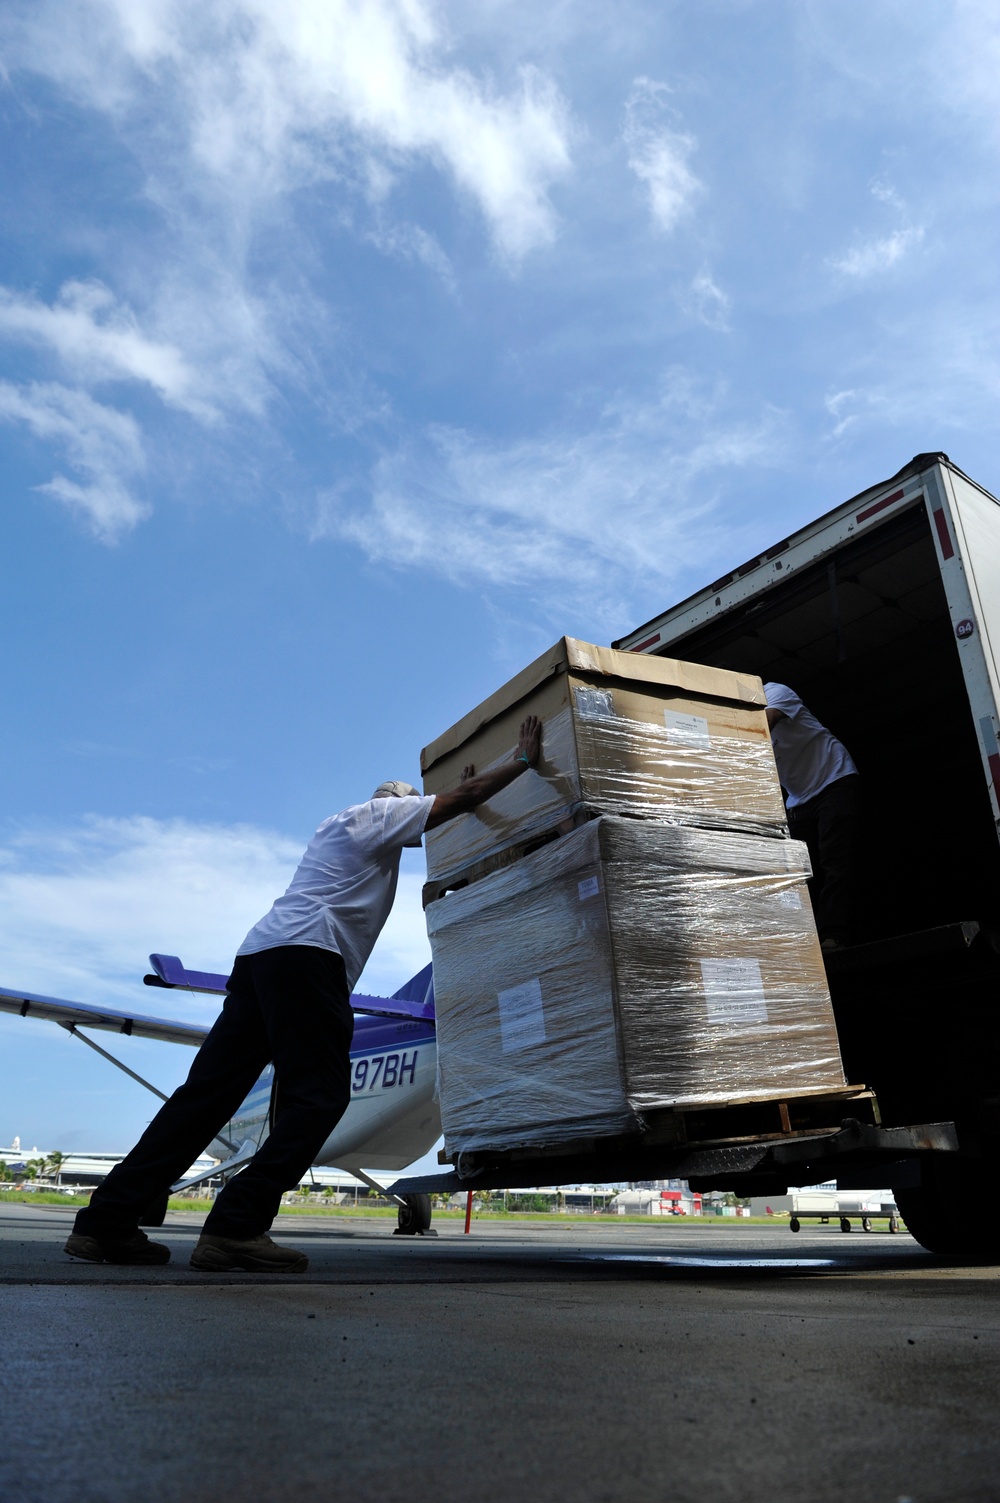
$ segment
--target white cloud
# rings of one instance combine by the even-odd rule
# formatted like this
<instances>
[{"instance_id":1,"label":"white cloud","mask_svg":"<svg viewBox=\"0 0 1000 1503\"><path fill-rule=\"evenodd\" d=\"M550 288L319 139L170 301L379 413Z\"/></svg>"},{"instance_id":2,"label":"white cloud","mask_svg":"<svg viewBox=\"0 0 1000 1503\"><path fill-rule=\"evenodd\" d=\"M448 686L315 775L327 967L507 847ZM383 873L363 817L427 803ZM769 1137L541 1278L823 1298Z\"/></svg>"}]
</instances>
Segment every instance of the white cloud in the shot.
<instances>
[{"instance_id":1,"label":"white cloud","mask_svg":"<svg viewBox=\"0 0 1000 1503\"><path fill-rule=\"evenodd\" d=\"M208 8L191 0L85 0L68 10L51 0L15 1L0 14L0 37L12 78L27 70L54 80L63 96L104 115L144 176L145 208L154 210L142 235L131 225L112 249L116 270L103 281L68 280L51 305L23 291L0 289L0 339L32 345L55 359L60 377L84 391L124 380L149 387L167 405L204 421L249 414L260 424L279 401L308 403L329 425L350 431L385 416L385 398L367 387L363 361L323 294L316 258L316 215L390 256L420 264L454 290L454 269L438 237L393 209L394 187L416 172L438 171L484 217L493 246L510 265L554 238L557 224L549 190L570 169L567 109L552 81L532 66L521 67L501 85L458 64L433 10L421 0L224 0ZM150 511L130 492L129 477L139 466L112 462L109 423L64 391L60 404L77 403L76 433L60 430L76 475L56 475L45 489L111 540ZM23 420L44 438L39 391L6 389L5 415Z\"/></svg>"},{"instance_id":2,"label":"white cloud","mask_svg":"<svg viewBox=\"0 0 1000 1503\"><path fill-rule=\"evenodd\" d=\"M20 386L0 381L0 421L22 423L38 438L62 450L79 479L71 479L59 473L37 489L51 495L72 510L82 514L97 538L111 543L148 514L149 509L130 489L131 481L145 466L139 428L131 416L98 403L85 393L54 383L32 383Z\"/></svg>"},{"instance_id":3,"label":"white cloud","mask_svg":"<svg viewBox=\"0 0 1000 1503\"><path fill-rule=\"evenodd\" d=\"M386 187L394 170L422 158L442 170L480 206L500 252L514 259L551 240L556 226L548 190L569 167L566 109L552 81L532 67L521 67L515 86L505 94L448 59L448 39L422 0L368 0L364 4L313 0L222 0L208 7L190 0L89 0L68 13L58 4L22 6L16 58L75 91L79 98L137 128L159 92L160 136L168 120L191 169L246 210L293 187L326 180L371 182L370 162Z\"/></svg>"},{"instance_id":4,"label":"white cloud","mask_svg":"<svg viewBox=\"0 0 1000 1503\"><path fill-rule=\"evenodd\" d=\"M124 379L150 385L166 403L206 416L211 411L194 395L195 381L194 372L177 347L148 338L140 330L132 310L119 304L110 290L99 282L70 281L64 284L52 306L0 286L0 336L41 346L55 353L67 371L86 385Z\"/></svg>"},{"instance_id":5,"label":"white cloud","mask_svg":"<svg viewBox=\"0 0 1000 1503\"><path fill-rule=\"evenodd\" d=\"M214 1017L218 1003L181 992L141 991L150 952L177 954L192 968L226 973L245 933L287 886L305 843L249 825L223 826L141 817L113 819L93 817L62 828L24 828L0 847L0 919L4 934L4 984L78 1000L137 1006L149 1013L179 1017ZM362 980L362 988L375 995L390 995L430 959L419 892L424 875L411 863L401 874L396 905Z\"/></svg>"},{"instance_id":6,"label":"white cloud","mask_svg":"<svg viewBox=\"0 0 1000 1503\"><path fill-rule=\"evenodd\" d=\"M841 256L832 258L830 262L831 268L846 278L864 280L892 268L911 250L921 242L924 232L922 227L910 226L893 232L887 236L876 237L860 243Z\"/></svg>"},{"instance_id":7,"label":"white cloud","mask_svg":"<svg viewBox=\"0 0 1000 1503\"><path fill-rule=\"evenodd\" d=\"M844 254L830 257L827 263L833 271L842 277L857 281L863 281L891 269L922 242L924 227L910 223L906 204L891 184L881 179L874 179L869 186L871 196L892 211L903 223L891 233L858 238L854 246Z\"/></svg>"},{"instance_id":8,"label":"white cloud","mask_svg":"<svg viewBox=\"0 0 1000 1503\"><path fill-rule=\"evenodd\" d=\"M250 826L206 826L183 820L161 821L143 817L112 819L94 817L61 829L41 828L21 830L0 849L0 911L3 915L5 972L17 984L36 990L66 989L83 1000L126 995L134 997L135 983L148 968L149 952L179 953L192 968L225 971L246 931L286 886L302 850L296 842ZM150 992L150 1010L158 1011L166 994Z\"/></svg>"},{"instance_id":9,"label":"white cloud","mask_svg":"<svg viewBox=\"0 0 1000 1503\"><path fill-rule=\"evenodd\" d=\"M402 260L419 262L438 277L451 293L456 293L457 286L453 265L437 240L419 225L403 222L379 227L369 233L368 240L382 252Z\"/></svg>"},{"instance_id":10,"label":"white cloud","mask_svg":"<svg viewBox=\"0 0 1000 1503\"><path fill-rule=\"evenodd\" d=\"M451 428L430 429L424 445L382 460L376 467L370 501L357 505L341 492L327 494L321 506L316 532L351 540L374 561L424 569L465 585L499 586L531 592L534 612L556 617L568 610L587 611L605 625L627 614L637 586L674 577L689 563L710 557L723 541L722 525L711 518L715 479L726 468L773 463L780 447L777 415L767 411L751 422L726 422L716 400L682 372L672 372L657 400L609 406L589 431L577 434L555 433L508 444L492 444Z\"/></svg>"},{"instance_id":11,"label":"white cloud","mask_svg":"<svg viewBox=\"0 0 1000 1503\"><path fill-rule=\"evenodd\" d=\"M666 104L669 86L641 76L635 80L626 104L626 117L623 136L628 149L628 165L646 188L653 218L664 232L671 233L702 190L702 185L687 165L696 143L692 136L675 128L677 114Z\"/></svg>"},{"instance_id":12,"label":"white cloud","mask_svg":"<svg viewBox=\"0 0 1000 1503\"><path fill-rule=\"evenodd\" d=\"M730 307L730 298L716 283L709 272L704 269L695 276L682 300L682 305L697 319L711 329L721 332L729 332L728 318Z\"/></svg>"}]
</instances>

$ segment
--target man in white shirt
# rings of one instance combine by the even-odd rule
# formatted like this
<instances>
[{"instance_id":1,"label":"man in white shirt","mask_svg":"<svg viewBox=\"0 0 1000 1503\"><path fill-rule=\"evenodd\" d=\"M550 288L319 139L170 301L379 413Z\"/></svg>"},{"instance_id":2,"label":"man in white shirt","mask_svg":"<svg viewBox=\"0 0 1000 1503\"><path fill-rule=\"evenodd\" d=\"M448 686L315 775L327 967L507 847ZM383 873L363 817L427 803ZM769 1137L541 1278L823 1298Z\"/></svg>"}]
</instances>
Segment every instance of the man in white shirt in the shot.
<instances>
[{"instance_id":1,"label":"man in white shirt","mask_svg":"<svg viewBox=\"0 0 1000 1503\"><path fill-rule=\"evenodd\" d=\"M324 821L315 833L287 890L249 933L237 953L222 1012L196 1056L186 1081L166 1102L129 1155L114 1168L78 1215L64 1250L87 1261L156 1265L169 1261L169 1248L148 1240L138 1227L146 1208L163 1195L239 1108L269 1062L274 1062L279 1104L269 1136L246 1167L228 1181L215 1200L190 1263L202 1270L304 1271L309 1260L297 1250L279 1247L267 1235L284 1192L299 1183L350 1102L351 994L393 904L402 847L419 845L423 832L480 805L537 764L542 724L532 715L523 722L514 759L477 777L467 768L460 787L451 793L423 797L409 783L383 783L368 800Z\"/></svg>"},{"instance_id":2,"label":"man in white shirt","mask_svg":"<svg viewBox=\"0 0 1000 1503\"><path fill-rule=\"evenodd\" d=\"M764 685L768 720L779 778L784 790L790 833L808 845L814 873L812 891L818 931L824 950L835 950L853 941L856 927L860 822L858 770L847 748L812 714L792 688L771 682Z\"/></svg>"}]
</instances>

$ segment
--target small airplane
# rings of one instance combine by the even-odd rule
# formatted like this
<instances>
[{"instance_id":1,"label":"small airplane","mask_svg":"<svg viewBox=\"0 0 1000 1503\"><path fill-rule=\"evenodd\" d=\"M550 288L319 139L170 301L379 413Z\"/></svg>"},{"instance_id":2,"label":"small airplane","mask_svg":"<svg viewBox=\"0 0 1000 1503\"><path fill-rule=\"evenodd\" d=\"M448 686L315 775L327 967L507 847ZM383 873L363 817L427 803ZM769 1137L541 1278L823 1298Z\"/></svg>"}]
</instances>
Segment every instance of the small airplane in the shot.
<instances>
[{"instance_id":1,"label":"small airplane","mask_svg":"<svg viewBox=\"0 0 1000 1503\"><path fill-rule=\"evenodd\" d=\"M403 1169L430 1150L442 1133L436 1095L436 1037L432 968L430 963L388 999L352 993L356 1025L351 1049L352 1085L350 1105L315 1159L315 1167L334 1167L351 1174L381 1195L392 1194L367 1171ZM161 1099L168 1097L80 1030L87 1028L199 1047L208 1035L209 1026L120 1011L0 987L0 1011L55 1022ZM274 1100L274 1070L268 1066L228 1126L226 1136L219 1135L207 1148L218 1164L177 1183L171 1193L178 1193L210 1178L227 1177L248 1162L269 1132ZM177 956L151 954L152 973L142 978L148 986L224 996L226 976L186 969ZM432 1208L428 1195L392 1196L399 1206L397 1232L411 1236L428 1232ZM143 1217L143 1225L162 1225L167 1206L167 1196Z\"/></svg>"}]
</instances>

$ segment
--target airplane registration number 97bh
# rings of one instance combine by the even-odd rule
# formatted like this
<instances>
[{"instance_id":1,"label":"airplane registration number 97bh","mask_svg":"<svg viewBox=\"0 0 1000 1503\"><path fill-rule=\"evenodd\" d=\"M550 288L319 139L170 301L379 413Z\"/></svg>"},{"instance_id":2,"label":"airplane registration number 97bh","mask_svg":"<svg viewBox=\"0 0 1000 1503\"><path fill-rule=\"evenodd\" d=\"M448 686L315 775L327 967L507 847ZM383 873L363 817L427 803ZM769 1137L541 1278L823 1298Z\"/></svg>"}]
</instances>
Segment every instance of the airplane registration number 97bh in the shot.
<instances>
[{"instance_id":1,"label":"airplane registration number 97bh","mask_svg":"<svg viewBox=\"0 0 1000 1503\"><path fill-rule=\"evenodd\" d=\"M389 1087L414 1083L417 1060L417 1050L413 1050L411 1058L407 1050L355 1061L353 1069L352 1094L375 1090L377 1086Z\"/></svg>"}]
</instances>

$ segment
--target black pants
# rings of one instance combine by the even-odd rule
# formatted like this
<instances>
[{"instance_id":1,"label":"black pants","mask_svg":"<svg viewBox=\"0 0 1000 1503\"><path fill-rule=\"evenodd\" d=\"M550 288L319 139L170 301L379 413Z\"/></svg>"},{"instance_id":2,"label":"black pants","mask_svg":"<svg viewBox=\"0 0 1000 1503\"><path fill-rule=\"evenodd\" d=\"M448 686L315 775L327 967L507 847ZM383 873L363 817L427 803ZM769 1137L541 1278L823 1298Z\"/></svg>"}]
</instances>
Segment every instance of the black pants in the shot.
<instances>
[{"instance_id":1,"label":"black pants","mask_svg":"<svg viewBox=\"0 0 1000 1503\"><path fill-rule=\"evenodd\" d=\"M817 927L821 939L832 939L840 943L854 943L858 930L861 826L860 811L860 778L853 773L835 781L806 803L788 810L789 829L792 837L807 843L814 872L811 887Z\"/></svg>"},{"instance_id":2,"label":"black pants","mask_svg":"<svg viewBox=\"0 0 1000 1503\"><path fill-rule=\"evenodd\" d=\"M277 1213L282 1194L299 1183L350 1101L350 1049L353 1033L353 1015L341 955L312 946L292 944L236 959L222 1012L196 1056L187 1079L166 1102L127 1157L113 1169L76 1217L75 1231L112 1240L133 1234L145 1209L184 1173L241 1105L270 1061L279 1083L274 1127L253 1159L220 1192L204 1225L206 1233L245 1239L266 1232Z\"/></svg>"}]
</instances>

